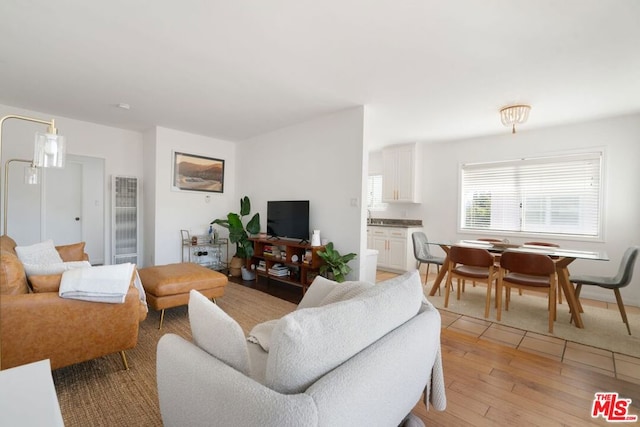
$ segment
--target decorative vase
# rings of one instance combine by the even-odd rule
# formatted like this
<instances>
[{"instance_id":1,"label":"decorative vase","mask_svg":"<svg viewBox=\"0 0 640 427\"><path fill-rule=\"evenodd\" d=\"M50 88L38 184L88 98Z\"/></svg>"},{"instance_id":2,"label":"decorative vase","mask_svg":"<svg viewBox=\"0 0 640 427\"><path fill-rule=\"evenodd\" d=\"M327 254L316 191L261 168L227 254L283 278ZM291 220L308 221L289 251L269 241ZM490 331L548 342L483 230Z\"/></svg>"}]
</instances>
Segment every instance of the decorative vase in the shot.
<instances>
[{"instance_id":1,"label":"decorative vase","mask_svg":"<svg viewBox=\"0 0 640 427\"><path fill-rule=\"evenodd\" d=\"M321 244L320 234L320 230L313 230L313 233L311 237L311 246L320 246Z\"/></svg>"},{"instance_id":2,"label":"decorative vase","mask_svg":"<svg viewBox=\"0 0 640 427\"><path fill-rule=\"evenodd\" d=\"M231 260L229 266L229 274L233 277L237 277L241 276L241 269L245 261L241 258L234 256Z\"/></svg>"}]
</instances>

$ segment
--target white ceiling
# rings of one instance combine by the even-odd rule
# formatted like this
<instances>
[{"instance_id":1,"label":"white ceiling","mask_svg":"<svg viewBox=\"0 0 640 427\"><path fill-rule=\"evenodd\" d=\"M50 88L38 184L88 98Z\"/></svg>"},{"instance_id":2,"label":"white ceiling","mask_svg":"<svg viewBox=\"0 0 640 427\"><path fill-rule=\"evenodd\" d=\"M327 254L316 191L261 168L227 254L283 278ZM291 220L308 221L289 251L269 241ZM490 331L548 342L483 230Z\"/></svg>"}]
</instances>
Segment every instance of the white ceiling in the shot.
<instances>
[{"instance_id":1,"label":"white ceiling","mask_svg":"<svg viewBox=\"0 0 640 427\"><path fill-rule=\"evenodd\" d=\"M0 103L87 121L140 131L156 125L234 141L238 141L341 109L367 105L371 147L410 141L434 141L508 132L500 123L498 109L507 104L521 102L532 104L530 119L520 130L636 112L640 112L640 0L321 0L215 1L199 0L163 1L3 0L0 4ZM130 103L130 111L114 107L119 103Z\"/></svg>"}]
</instances>

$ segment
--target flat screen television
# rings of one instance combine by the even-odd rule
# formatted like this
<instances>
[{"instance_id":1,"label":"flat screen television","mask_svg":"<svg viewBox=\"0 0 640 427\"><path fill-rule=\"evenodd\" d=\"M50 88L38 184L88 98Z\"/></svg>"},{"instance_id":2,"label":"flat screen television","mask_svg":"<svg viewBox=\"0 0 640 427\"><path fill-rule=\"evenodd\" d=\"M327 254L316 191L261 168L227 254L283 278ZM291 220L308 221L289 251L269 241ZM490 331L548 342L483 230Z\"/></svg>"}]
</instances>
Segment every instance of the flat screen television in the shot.
<instances>
[{"instance_id":1,"label":"flat screen television","mask_svg":"<svg viewBox=\"0 0 640 427\"><path fill-rule=\"evenodd\" d=\"M304 242L309 239L309 200L296 200L294 201L268 201L267 212L267 234L270 236L285 239L299 239Z\"/></svg>"}]
</instances>

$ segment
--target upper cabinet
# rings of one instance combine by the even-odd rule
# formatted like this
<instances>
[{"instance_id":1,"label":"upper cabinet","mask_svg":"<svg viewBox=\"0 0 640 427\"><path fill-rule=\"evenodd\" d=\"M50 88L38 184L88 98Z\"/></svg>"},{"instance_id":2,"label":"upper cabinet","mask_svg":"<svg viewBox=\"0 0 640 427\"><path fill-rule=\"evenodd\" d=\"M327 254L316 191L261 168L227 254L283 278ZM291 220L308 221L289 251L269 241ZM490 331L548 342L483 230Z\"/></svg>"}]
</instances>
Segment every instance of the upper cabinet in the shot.
<instances>
[{"instance_id":1,"label":"upper cabinet","mask_svg":"<svg viewBox=\"0 0 640 427\"><path fill-rule=\"evenodd\" d=\"M398 145L385 148L382 150L383 170L383 187L382 196L383 202L392 203L402 202L409 203L420 203L419 180L419 171L417 167L418 151L417 144Z\"/></svg>"}]
</instances>

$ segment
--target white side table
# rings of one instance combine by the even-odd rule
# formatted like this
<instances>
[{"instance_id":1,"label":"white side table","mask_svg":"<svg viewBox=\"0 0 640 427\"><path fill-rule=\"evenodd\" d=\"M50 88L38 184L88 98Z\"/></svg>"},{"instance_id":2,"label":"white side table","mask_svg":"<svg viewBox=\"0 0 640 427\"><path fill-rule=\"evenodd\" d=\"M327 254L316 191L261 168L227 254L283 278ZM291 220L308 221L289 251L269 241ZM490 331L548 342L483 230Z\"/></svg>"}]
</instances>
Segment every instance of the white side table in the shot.
<instances>
[{"instance_id":1,"label":"white side table","mask_svg":"<svg viewBox=\"0 0 640 427\"><path fill-rule=\"evenodd\" d=\"M44 360L0 371L0 412L3 425L27 427L64 426L60 408L51 373L50 360Z\"/></svg>"}]
</instances>

